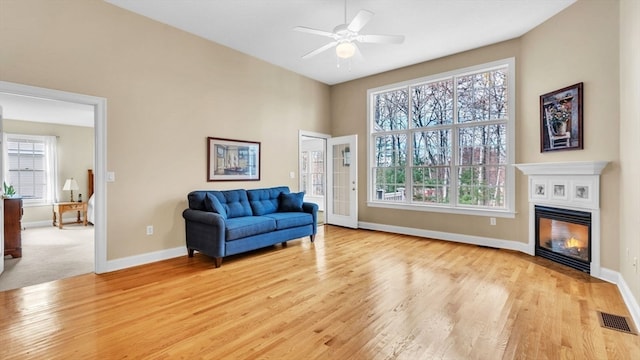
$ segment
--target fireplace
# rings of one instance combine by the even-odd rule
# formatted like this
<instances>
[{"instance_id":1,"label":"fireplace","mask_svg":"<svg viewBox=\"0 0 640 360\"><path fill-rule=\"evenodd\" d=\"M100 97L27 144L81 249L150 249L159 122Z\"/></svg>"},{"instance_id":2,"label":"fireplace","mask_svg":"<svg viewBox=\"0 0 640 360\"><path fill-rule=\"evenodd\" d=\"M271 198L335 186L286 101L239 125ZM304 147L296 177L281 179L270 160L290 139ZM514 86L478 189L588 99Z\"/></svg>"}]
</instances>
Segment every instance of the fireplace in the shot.
<instances>
[{"instance_id":1,"label":"fireplace","mask_svg":"<svg viewBox=\"0 0 640 360\"><path fill-rule=\"evenodd\" d=\"M591 254L591 213L587 212L560 208L535 205L535 255L542 257L590 274Z\"/></svg>"},{"instance_id":2,"label":"fireplace","mask_svg":"<svg viewBox=\"0 0 640 360\"><path fill-rule=\"evenodd\" d=\"M603 279L600 261L601 253L600 177L603 170L607 165L608 161L578 161L574 162L542 163L515 164L528 177L529 223L529 232L527 251L530 255L543 256L589 273L591 276ZM555 237L565 237L564 242ZM566 233L578 235L566 237Z\"/></svg>"}]
</instances>

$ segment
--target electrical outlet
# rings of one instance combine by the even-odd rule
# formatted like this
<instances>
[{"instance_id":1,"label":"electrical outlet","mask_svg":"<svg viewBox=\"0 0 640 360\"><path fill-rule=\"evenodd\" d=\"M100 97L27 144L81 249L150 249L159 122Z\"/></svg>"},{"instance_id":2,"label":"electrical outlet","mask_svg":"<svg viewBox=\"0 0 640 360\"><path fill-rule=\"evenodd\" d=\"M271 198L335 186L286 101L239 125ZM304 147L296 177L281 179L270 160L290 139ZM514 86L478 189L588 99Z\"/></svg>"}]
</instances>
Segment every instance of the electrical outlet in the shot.
<instances>
[{"instance_id":1,"label":"electrical outlet","mask_svg":"<svg viewBox=\"0 0 640 360\"><path fill-rule=\"evenodd\" d=\"M491 217L490 220L490 225L495 226L496 224L496 219L495 217Z\"/></svg>"},{"instance_id":2,"label":"electrical outlet","mask_svg":"<svg viewBox=\"0 0 640 360\"><path fill-rule=\"evenodd\" d=\"M153 235L154 229L152 225L148 225L146 228L146 235Z\"/></svg>"}]
</instances>

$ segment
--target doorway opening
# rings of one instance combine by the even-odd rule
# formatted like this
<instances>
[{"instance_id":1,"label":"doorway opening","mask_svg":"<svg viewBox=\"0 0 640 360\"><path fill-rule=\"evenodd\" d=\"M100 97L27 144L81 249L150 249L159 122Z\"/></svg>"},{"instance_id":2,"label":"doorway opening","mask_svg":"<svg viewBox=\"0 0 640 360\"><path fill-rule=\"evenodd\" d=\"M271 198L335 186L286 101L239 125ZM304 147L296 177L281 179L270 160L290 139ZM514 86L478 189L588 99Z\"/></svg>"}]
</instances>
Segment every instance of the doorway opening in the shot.
<instances>
[{"instance_id":1,"label":"doorway opening","mask_svg":"<svg viewBox=\"0 0 640 360\"><path fill-rule=\"evenodd\" d=\"M326 139L330 137L329 135L300 131L299 140L299 190L305 192L304 201L314 203L318 205L318 224L325 224L326 194Z\"/></svg>"},{"instance_id":2,"label":"doorway opening","mask_svg":"<svg viewBox=\"0 0 640 360\"><path fill-rule=\"evenodd\" d=\"M4 105L4 118L12 122L11 126L16 126L18 130L23 129L30 120L32 124L44 123L35 118L27 119L13 119L15 113L13 108L20 105L7 100L7 96L22 100L32 106L39 102L45 103L53 106L72 106L89 108L91 133L82 150L74 151L72 145L65 151L77 154L89 151L89 160L84 160L90 165L81 172L72 169L69 174L58 173L63 177L62 183L58 183L60 189L54 189L60 202L70 195L61 189L67 177L83 178L82 184L86 184L89 180L85 178L88 168L92 168L94 173L94 213L93 220L95 224L90 235L93 245L89 250L93 252L93 262L90 266L91 271L98 273L106 272L106 204L105 183L106 143L106 99L92 96L30 86L0 81L0 104ZM26 225L35 229L40 229L46 226L53 230L63 231L86 230L83 225L65 225L64 229L54 228L52 224L52 205L40 207L42 214L26 218ZM82 186L76 193L76 201L79 192L84 193L83 201L89 202L88 194L84 191L88 186ZM80 161L76 156L65 159L66 165ZM72 142L73 135L67 135L67 146ZM67 130L79 129L67 123ZM5 127L4 131L9 132L17 131ZM23 252L23 256L30 256Z\"/></svg>"}]
</instances>

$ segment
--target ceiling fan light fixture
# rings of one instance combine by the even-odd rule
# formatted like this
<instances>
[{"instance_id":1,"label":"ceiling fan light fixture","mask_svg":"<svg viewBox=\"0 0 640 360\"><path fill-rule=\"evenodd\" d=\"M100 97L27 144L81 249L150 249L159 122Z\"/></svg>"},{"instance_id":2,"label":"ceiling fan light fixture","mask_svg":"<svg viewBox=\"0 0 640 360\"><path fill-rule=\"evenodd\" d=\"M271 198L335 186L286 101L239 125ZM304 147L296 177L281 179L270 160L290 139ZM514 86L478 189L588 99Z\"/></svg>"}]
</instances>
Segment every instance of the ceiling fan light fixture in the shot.
<instances>
[{"instance_id":1,"label":"ceiling fan light fixture","mask_svg":"<svg viewBox=\"0 0 640 360\"><path fill-rule=\"evenodd\" d=\"M355 54L356 48L354 44L350 42L342 42L336 46L336 54L339 58L346 59L350 58Z\"/></svg>"}]
</instances>

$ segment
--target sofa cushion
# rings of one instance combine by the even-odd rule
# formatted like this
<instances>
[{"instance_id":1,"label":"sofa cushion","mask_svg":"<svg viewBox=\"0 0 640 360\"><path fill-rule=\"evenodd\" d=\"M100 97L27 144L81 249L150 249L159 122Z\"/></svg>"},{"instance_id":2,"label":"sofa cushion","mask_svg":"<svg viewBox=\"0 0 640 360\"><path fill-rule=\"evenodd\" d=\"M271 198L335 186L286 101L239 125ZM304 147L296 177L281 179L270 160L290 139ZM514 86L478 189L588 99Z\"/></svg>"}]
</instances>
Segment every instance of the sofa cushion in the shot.
<instances>
[{"instance_id":1,"label":"sofa cushion","mask_svg":"<svg viewBox=\"0 0 640 360\"><path fill-rule=\"evenodd\" d=\"M242 217L231 218L226 220L226 240L229 241L242 238L260 234L273 231L276 229L276 220L272 218L260 216L246 216Z\"/></svg>"},{"instance_id":2,"label":"sofa cushion","mask_svg":"<svg viewBox=\"0 0 640 360\"><path fill-rule=\"evenodd\" d=\"M231 219L237 217L249 216L253 215L252 210L249 203L246 190L230 190L220 191L224 198L224 201L221 201L225 207L227 214L227 218Z\"/></svg>"},{"instance_id":3,"label":"sofa cushion","mask_svg":"<svg viewBox=\"0 0 640 360\"><path fill-rule=\"evenodd\" d=\"M277 212L279 207L279 195L282 193L289 193L289 188L285 186L277 187L247 190L247 195L254 215L264 215Z\"/></svg>"},{"instance_id":4,"label":"sofa cushion","mask_svg":"<svg viewBox=\"0 0 640 360\"><path fill-rule=\"evenodd\" d=\"M227 217L227 213L226 209L218 199L213 193L210 192L206 194L204 201L204 205L206 210L210 212L214 212L217 213L226 219Z\"/></svg>"},{"instance_id":5,"label":"sofa cushion","mask_svg":"<svg viewBox=\"0 0 640 360\"><path fill-rule=\"evenodd\" d=\"M265 217L269 217L274 219L276 224L276 230L291 228L301 226L313 224L313 217L311 214L303 212L279 212L274 214L265 215Z\"/></svg>"},{"instance_id":6,"label":"sofa cushion","mask_svg":"<svg viewBox=\"0 0 640 360\"><path fill-rule=\"evenodd\" d=\"M303 211L302 207L304 192L297 193L280 193L279 198L279 203L278 212L301 212Z\"/></svg>"}]
</instances>

